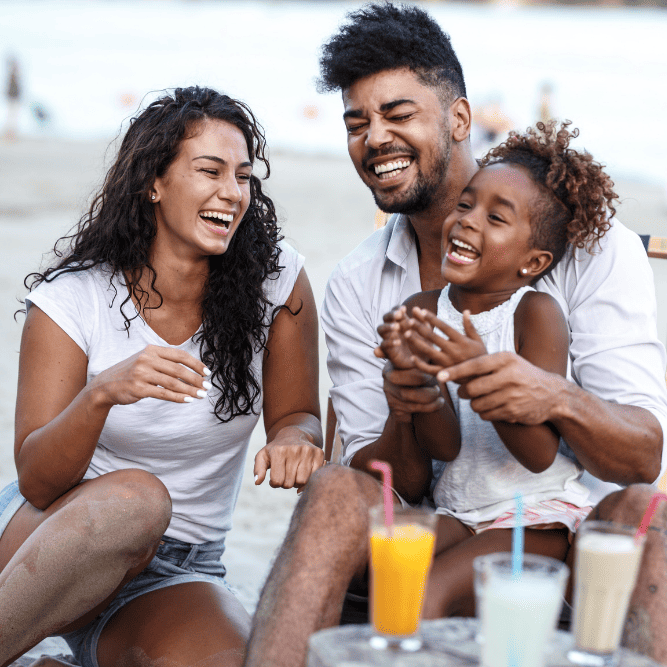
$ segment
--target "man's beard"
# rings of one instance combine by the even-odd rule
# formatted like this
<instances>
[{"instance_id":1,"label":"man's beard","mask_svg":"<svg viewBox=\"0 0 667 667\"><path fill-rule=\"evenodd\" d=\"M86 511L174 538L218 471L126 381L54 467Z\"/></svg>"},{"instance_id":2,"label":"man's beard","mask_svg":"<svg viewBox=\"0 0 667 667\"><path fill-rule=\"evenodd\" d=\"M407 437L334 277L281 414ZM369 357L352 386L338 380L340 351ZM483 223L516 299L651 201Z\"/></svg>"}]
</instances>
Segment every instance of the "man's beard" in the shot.
<instances>
[{"instance_id":1,"label":"man's beard","mask_svg":"<svg viewBox=\"0 0 667 667\"><path fill-rule=\"evenodd\" d=\"M399 213L407 215L419 213L427 209L433 201L435 195L445 178L447 173L451 156L451 138L446 134L446 139L442 142L434 164L427 175L418 167L416 179L412 186L405 192L398 195L371 189L375 202L379 209L387 213Z\"/></svg>"}]
</instances>

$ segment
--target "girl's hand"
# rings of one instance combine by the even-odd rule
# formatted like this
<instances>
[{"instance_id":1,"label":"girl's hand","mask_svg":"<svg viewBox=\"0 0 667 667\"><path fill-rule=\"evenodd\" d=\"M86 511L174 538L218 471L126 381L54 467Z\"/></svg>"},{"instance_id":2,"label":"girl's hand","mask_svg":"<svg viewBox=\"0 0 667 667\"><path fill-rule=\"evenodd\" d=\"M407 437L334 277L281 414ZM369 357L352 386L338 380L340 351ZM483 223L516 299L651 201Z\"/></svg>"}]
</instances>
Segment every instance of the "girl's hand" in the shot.
<instances>
[{"instance_id":1,"label":"girl's hand","mask_svg":"<svg viewBox=\"0 0 667 667\"><path fill-rule=\"evenodd\" d=\"M414 326L415 321L407 317L407 308L403 305L383 316L384 323L376 329L382 338L382 342L374 351L375 356L389 360L395 369L409 369L414 367L413 353L404 335Z\"/></svg>"},{"instance_id":2,"label":"girl's hand","mask_svg":"<svg viewBox=\"0 0 667 667\"><path fill-rule=\"evenodd\" d=\"M411 330L407 331L404 335L413 353L414 365L424 372L434 375L444 369L467 360L487 353L484 343L472 324L469 310L464 311L463 318L464 334L460 333L448 325L428 310L413 307L414 324ZM435 332L436 328L445 333L444 337Z\"/></svg>"},{"instance_id":3,"label":"girl's hand","mask_svg":"<svg viewBox=\"0 0 667 667\"><path fill-rule=\"evenodd\" d=\"M260 486L266 477L267 470L271 470L269 483L271 487L288 489L296 487L299 492L306 484L312 473L324 465L324 453L322 449L313 444L306 433L298 427L288 426L283 428L277 433L276 437L257 453L254 466L255 484Z\"/></svg>"},{"instance_id":4,"label":"girl's hand","mask_svg":"<svg viewBox=\"0 0 667 667\"><path fill-rule=\"evenodd\" d=\"M205 378L211 373L201 361L184 351L172 348L149 345L140 352L98 374L90 383L90 389L98 398L101 404L107 406L131 404L148 397L179 403L190 402L198 398L203 398L212 385Z\"/></svg>"}]
</instances>

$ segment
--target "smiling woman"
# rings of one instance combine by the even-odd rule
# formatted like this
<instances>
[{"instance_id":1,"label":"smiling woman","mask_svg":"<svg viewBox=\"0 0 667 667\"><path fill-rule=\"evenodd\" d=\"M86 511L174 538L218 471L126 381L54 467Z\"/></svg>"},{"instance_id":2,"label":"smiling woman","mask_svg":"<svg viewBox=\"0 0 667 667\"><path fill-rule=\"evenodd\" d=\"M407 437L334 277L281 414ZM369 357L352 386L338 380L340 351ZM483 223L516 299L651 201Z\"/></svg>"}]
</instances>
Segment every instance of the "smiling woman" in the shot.
<instances>
[{"instance_id":1,"label":"smiling woman","mask_svg":"<svg viewBox=\"0 0 667 667\"><path fill-rule=\"evenodd\" d=\"M323 462L317 383L317 315L302 258L279 236L274 207L252 170L257 160L270 172L262 129L247 106L207 88L178 89L151 104L133 120L103 186L51 268L31 275L20 359L15 448L18 481L0 492L0 661L5 666L47 635L63 635L81 665L138 665L168 657L171 665L192 665L215 657L226 665L241 665L251 620L225 584L222 556L250 435L263 410L268 445L255 458L256 483L261 484L270 470L270 486L300 488Z\"/></svg>"}]
</instances>

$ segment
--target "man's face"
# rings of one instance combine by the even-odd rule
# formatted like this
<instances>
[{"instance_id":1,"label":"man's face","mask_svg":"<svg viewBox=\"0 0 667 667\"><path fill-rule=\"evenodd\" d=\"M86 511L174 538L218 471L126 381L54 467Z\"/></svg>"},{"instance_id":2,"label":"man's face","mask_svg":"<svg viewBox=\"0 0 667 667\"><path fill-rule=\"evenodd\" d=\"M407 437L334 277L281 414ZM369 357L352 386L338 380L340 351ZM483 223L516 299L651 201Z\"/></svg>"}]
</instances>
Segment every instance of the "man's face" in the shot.
<instances>
[{"instance_id":1,"label":"man's face","mask_svg":"<svg viewBox=\"0 0 667 667\"><path fill-rule=\"evenodd\" d=\"M408 69L386 70L359 80L343 93L344 119L348 134L348 151L357 171L364 182L372 191L377 206L385 212L412 214L426 210L445 180L451 155L451 138L448 118L440 100L434 90L426 86Z\"/></svg>"}]
</instances>

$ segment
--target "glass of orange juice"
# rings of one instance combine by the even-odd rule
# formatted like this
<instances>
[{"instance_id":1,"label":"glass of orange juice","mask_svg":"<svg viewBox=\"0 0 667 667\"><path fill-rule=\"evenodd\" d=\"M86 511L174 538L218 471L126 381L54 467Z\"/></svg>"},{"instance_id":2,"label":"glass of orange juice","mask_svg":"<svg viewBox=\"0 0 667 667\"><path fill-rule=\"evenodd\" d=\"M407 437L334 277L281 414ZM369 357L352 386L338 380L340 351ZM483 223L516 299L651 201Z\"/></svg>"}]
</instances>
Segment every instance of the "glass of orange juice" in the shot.
<instances>
[{"instance_id":1,"label":"glass of orange juice","mask_svg":"<svg viewBox=\"0 0 667 667\"><path fill-rule=\"evenodd\" d=\"M372 622L376 633L371 640L371 645L378 649L393 647L408 651L416 651L423 645L418 633L426 581L433 557L437 516L424 510L412 508L394 508L394 521L390 527L385 525L384 507L380 505L370 509L370 546L371 554L370 597Z\"/></svg>"}]
</instances>

